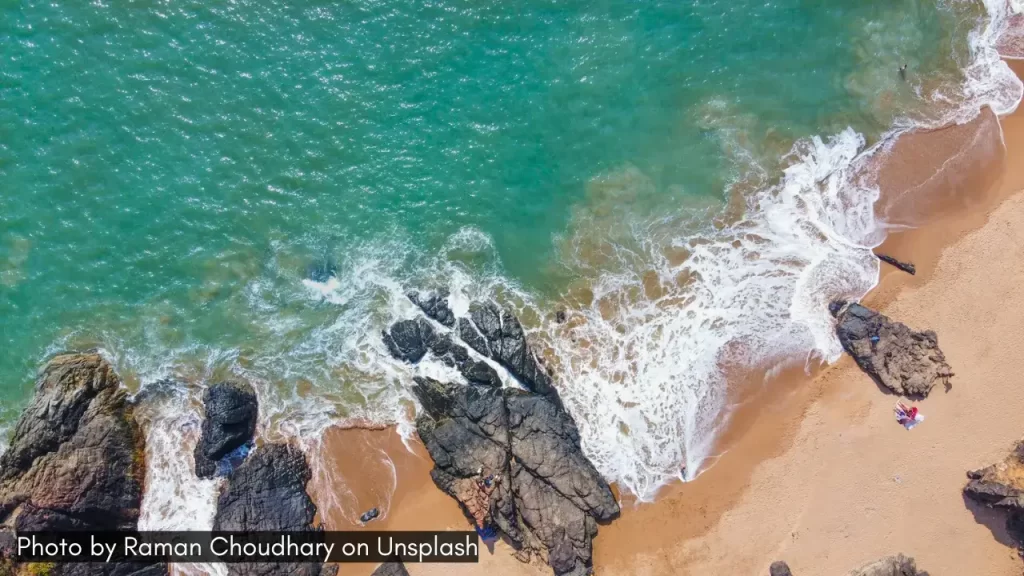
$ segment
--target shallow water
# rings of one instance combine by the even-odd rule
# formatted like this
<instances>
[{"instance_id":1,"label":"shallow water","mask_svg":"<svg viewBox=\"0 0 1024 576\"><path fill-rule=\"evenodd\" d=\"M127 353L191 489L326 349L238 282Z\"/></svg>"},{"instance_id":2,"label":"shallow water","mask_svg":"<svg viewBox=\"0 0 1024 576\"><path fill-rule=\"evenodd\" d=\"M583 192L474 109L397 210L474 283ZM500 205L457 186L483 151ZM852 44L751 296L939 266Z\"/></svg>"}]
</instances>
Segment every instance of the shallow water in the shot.
<instances>
[{"instance_id":1,"label":"shallow water","mask_svg":"<svg viewBox=\"0 0 1024 576\"><path fill-rule=\"evenodd\" d=\"M20 3L0 11L0 215L0 393L3 421L10 422L29 393L34 367L54 349L101 346L134 389L163 375L196 385L231 375L252 379L261 388L266 434L309 436L338 420L396 421L408 414L407 369L385 358L377 336L382 325L413 310L401 295L408 288L446 284L461 298L495 295L518 306L536 339L563 368L567 404L581 422L585 447L607 476L646 496L683 461L696 468L709 446L726 394L716 368L723 360L761 361L794 351L834 355L821 304L837 294L856 295L873 285L875 270L866 250L882 233L868 213L874 191L850 184L844 166L898 121L921 121L962 103L973 31L985 10L980 3L924 0L853 1L521 2L483 6L464 2L275 3L266 1L148 2ZM548 315L563 304L573 309L573 332L550 324Z\"/></svg>"}]
</instances>

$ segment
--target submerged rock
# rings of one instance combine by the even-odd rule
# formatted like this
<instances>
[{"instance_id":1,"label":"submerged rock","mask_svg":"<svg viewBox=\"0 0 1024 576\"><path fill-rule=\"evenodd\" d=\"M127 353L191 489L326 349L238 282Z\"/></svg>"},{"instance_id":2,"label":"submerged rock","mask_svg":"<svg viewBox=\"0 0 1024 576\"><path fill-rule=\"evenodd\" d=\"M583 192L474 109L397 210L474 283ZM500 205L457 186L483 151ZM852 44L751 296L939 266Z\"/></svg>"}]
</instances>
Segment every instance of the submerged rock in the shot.
<instances>
[{"instance_id":1,"label":"submerged rock","mask_svg":"<svg viewBox=\"0 0 1024 576\"><path fill-rule=\"evenodd\" d=\"M96 353L72 353L54 357L43 369L37 381L34 396L17 423L9 448L0 458L0 535L28 531L97 530L137 530L145 475L143 434L134 420L133 409L113 367ZM52 564L49 574L66 576L89 575L119 576L167 574L166 564Z\"/></svg>"},{"instance_id":2,"label":"submerged rock","mask_svg":"<svg viewBox=\"0 0 1024 576\"><path fill-rule=\"evenodd\" d=\"M306 485L312 475L302 452L293 446L281 444L268 444L261 447L227 476L227 485L219 495L213 531L306 531L315 530L313 523L316 513L316 507L306 492ZM287 574L298 576L334 575L337 567L306 563L246 563L228 565L228 574L252 576Z\"/></svg>"},{"instance_id":3,"label":"submerged rock","mask_svg":"<svg viewBox=\"0 0 1024 576\"><path fill-rule=\"evenodd\" d=\"M1014 449L1003 461L985 468L968 472L969 481L964 489L964 494L973 500L987 506L1007 511L1006 525L1008 533L1016 540L1018 547L1024 552L1024 440L1018 442Z\"/></svg>"},{"instance_id":4,"label":"submerged rock","mask_svg":"<svg viewBox=\"0 0 1024 576\"><path fill-rule=\"evenodd\" d=\"M884 558L868 564L850 572L847 576L928 576L927 572L919 571L913 558L906 557L902 554L898 554Z\"/></svg>"},{"instance_id":5,"label":"submerged rock","mask_svg":"<svg viewBox=\"0 0 1024 576\"><path fill-rule=\"evenodd\" d=\"M254 390L249 384L236 382L222 382L213 385L206 390L203 397L205 416L202 426L202 435L194 450L195 469L196 475L202 478L208 478L227 471L230 467L219 467L218 462L227 457L236 456L240 462L248 452L247 447L252 441L255 432L258 414L258 401Z\"/></svg>"},{"instance_id":6,"label":"submerged rock","mask_svg":"<svg viewBox=\"0 0 1024 576\"><path fill-rule=\"evenodd\" d=\"M838 320L837 334L845 350L852 355L858 365L879 384L897 394L914 397L926 397L937 382L948 386L953 373L937 343L937 336L933 331L915 332L902 323L891 321L888 317L855 303L847 305L836 302L830 308Z\"/></svg>"},{"instance_id":7,"label":"submerged rock","mask_svg":"<svg viewBox=\"0 0 1024 576\"><path fill-rule=\"evenodd\" d=\"M577 429L569 416L545 396L513 389L443 383L425 378L417 378L414 390L425 412L417 418L417 429L436 465L430 476L440 488L458 501L480 530L497 526L519 549L544 555L556 574L588 575L591 566L592 540L597 532L597 523L610 521L618 515L619 507L608 485L582 453Z\"/></svg>"}]
</instances>

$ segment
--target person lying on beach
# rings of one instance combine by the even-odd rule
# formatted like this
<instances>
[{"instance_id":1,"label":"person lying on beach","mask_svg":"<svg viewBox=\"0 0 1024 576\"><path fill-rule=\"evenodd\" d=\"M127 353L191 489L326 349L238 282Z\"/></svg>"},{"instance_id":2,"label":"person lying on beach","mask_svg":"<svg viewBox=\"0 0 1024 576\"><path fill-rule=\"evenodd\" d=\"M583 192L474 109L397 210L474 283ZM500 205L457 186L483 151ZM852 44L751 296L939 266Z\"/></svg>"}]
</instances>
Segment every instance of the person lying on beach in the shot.
<instances>
[{"instance_id":1,"label":"person lying on beach","mask_svg":"<svg viewBox=\"0 0 1024 576\"><path fill-rule=\"evenodd\" d=\"M899 401L894 409L898 423L905 427L908 431L911 429L924 419L924 415L920 414L917 407L908 407Z\"/></svg>"}]
</instances>

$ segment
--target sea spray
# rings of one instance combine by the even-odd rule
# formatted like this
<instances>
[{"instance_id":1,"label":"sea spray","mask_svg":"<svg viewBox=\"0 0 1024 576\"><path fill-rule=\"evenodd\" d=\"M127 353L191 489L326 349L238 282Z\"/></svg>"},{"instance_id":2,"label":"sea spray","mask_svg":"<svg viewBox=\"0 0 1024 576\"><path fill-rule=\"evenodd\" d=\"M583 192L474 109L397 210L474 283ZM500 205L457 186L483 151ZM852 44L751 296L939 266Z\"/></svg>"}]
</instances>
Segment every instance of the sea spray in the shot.
<instances>
[{"instance_id":1,"label":"sea spray","mask_svg":"<svg viewBox=\"0 0 1024 576\"><path fill-rule=\"evenodd\" d=\"M146 436L146 488L141 507L138 529L142 531L207 531L213 528L220 479L200 479L195 474L192 454L200 435L201 417L197 409L199 398L181 383L166 379L154 382L142 388L133 400L136 404L135 415ZM171 571L180 576L223 575L227 573L225 566L209 564L174 564Z\"/></svg>"}]
</instances>

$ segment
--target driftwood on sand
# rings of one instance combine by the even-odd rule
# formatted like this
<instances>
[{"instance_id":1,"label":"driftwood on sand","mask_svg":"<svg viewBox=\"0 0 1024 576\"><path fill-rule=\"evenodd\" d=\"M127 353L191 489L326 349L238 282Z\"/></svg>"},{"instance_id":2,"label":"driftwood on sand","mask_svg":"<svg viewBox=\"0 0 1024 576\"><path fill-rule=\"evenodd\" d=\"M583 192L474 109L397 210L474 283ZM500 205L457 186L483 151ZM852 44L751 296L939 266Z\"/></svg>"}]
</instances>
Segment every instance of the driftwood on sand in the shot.
<instances>
[{"instance_id":1,"label":"driftwood on sand","mask_svg":"<svg viewBox=\"0 0 1024 576\"><path fill-rule=\"evenodd\" d=\"M904 262L890 256L881 254L876 254L878 259L891 265L902 271L903 271L911 275L916 275L916 268L914 264L906 262Z\"/></svg>"}]
</instances>

